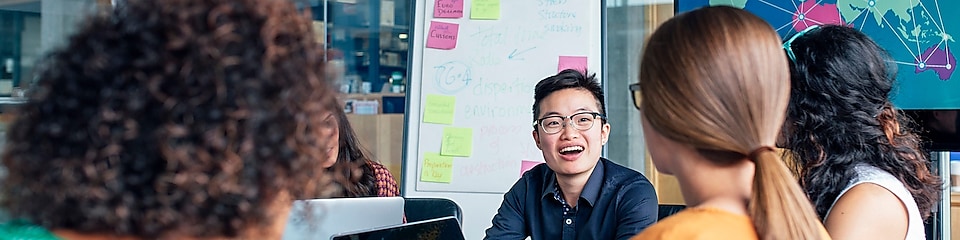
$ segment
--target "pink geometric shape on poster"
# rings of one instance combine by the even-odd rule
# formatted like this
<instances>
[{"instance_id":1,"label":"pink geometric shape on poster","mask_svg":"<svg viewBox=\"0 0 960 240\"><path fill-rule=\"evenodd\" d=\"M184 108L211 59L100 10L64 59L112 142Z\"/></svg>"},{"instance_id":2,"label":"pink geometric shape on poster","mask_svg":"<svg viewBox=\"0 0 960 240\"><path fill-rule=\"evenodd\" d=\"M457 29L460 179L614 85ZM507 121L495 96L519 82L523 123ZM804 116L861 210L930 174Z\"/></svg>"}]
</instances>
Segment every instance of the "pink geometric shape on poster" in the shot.
<instances>
[{"instance_id":1,"label":"pink geometric shape on poster","mask_svg":"<svg viewBox=\"0 0 960 240\"><path fill-rule=\"evenodd\" d=\"M841 18L836 4L831 4L825 3L821 5L816 2L818 1L805 1L800 3L797 10L794 14L793 19L795 22L793 25L794 30L799 32L813 25L829 25L833 24L838 25L845 25L844 21Z\"/></svg>"}]
</instances>

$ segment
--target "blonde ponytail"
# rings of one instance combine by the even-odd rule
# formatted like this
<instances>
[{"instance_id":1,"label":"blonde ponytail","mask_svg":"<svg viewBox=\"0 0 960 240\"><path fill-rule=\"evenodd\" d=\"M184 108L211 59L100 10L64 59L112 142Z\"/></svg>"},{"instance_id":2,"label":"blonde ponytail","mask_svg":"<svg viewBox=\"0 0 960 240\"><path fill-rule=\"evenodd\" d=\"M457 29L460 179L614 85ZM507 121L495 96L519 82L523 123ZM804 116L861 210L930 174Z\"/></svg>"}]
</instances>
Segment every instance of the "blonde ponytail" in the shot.
<instances>
[{"instance_id":1,"label":"blonde ponytail","mask_svg":"<svg viewBox=\"0 0 960 240\"><path fill-rule=\"evenodd\" d=\"M775 142L784 122L790 94L789 68L780 40L774 29L762 19L742 9L723 6L712 6L680 14L662 24L648 41L642 57L639 75L643 115L651 127L668 139L702 150L726 153L750 153L745 156L755 163L755 173L747 209L760 239L819 239L827 236L810 202L783 161L770 146ZM708 160L717 163L730 163L729 158L708 156ZM744 156L738 154L736 161L742 161Z\"/></svg>"},{"instance_id":2,"label":"blonde ponytail","mask_svg":"<svg viewBox=\"0 0 960 240\"><path fill-rule=\"evenodd\" d=\"M820 239L825 235L811 203L798 185L796 180L784 164L781 158L769 147L762 147L749 154L750 159L755 162L755 174L753 182L753 189L748 207L751 218L761 239Z\"/></svg>"}]
</instances>

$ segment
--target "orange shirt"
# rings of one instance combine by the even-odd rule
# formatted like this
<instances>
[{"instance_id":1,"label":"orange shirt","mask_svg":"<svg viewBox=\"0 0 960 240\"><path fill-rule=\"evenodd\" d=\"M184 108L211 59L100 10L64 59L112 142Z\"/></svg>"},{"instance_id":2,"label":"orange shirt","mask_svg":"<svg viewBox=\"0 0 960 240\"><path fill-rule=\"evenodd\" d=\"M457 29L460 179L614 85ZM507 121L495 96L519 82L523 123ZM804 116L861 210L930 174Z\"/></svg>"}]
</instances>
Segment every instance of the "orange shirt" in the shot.
<instances>
[{"instance_id":1,"label":"orange shirt","mask_svg":"<svg viewBox=\"0 0 960 240\"><path fill-rule=\"evenodd\" d=\"M634 236L631 240L664 239L727 239L748 240L759 239L752 222L748 216L736 214L717 209L707 208L689 208L680 212L668 217L649 227L638 235Z\"/></svg>"},{"instance_id":2,"label":"orange shirt","mask_svg":"<svg viewBox=\"0 0 960 240\"><path fill-rule=\"evenodd\" d=\"M630 239L633 240L664 239L723 239L750 240L759 239L753 224L749 216L741 215L718 209L712 208L688 208L682 211L664 219L649 227L639 234ZM821 226L822 239L828 240L831 239L825 229Z\"/></svg>"}]
</instances>

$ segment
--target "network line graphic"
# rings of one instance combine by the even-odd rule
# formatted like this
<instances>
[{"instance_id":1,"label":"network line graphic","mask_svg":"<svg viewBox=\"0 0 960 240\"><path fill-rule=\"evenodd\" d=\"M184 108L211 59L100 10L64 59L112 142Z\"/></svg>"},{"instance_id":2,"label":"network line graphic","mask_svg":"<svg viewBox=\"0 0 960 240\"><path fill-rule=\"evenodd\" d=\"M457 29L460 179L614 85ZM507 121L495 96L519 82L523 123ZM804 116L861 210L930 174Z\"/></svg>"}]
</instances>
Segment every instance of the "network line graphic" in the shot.
<instances>
[{"instance_id":1,"label":"network line graphic","mask_svg":"<svg viewBox=\"0 0 960 240\"><path fill-rule=\"evenodd\" d=\"M870 27L874 32L869 34L877 40L877 30L890 32L888 36L893 36L891 41L878 41L891 52L902 52L906 54L892 54L894 63L913 68L913 73L917 74L927 71L934 71L939 79L945 81L949 80L957 68L956 57L950 46L957 43L947 28L944 21L939 0L926 1L914 0L837 0L832 3L826 3L822 0L778 0L749 0L758 3L768 11L779 12L791 16L790 20L773 26L784 38L814 25L833 24L842 24L857 28L863 31L865 27ZM711 5L724 4L745 7L749 10L748 0L710 0ZM877 26L867 26L874 23Z\"/></svg>"},{"instance_id":2,"label":"network line graphic","mask_svg":"<svg viewBox=\"0 0 960 240\"><path fill-rule=\"evenodd\" d=\"M866 34L883 48L891 58L889 64L896 80L890 97L896 107L907 110L922 109L960 109L960 74L955 73L958 67L956 49L960 49L960 44L956 39L960 34L960 19L950 14L960 8L960 0L675 0L675 5L678 13L710 5L726 5L744 9L764 19L785 39L811 26L830 24L844 25L858 29Z\"/></svg>"}]
</instances>

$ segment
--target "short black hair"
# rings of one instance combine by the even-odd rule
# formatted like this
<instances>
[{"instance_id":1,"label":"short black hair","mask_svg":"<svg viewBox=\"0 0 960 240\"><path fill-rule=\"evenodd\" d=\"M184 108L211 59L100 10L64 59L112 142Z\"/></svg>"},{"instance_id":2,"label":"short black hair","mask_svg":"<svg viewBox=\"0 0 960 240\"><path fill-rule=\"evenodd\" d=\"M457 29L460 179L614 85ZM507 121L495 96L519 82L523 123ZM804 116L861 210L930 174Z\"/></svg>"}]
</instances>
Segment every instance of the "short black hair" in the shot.
<instances>
[{"instance_id":1,"label":"short black hair","mask_svg":"<svg viewBox=\"0 0 960 240\"><path fill-rule=\"evenodd\" d=\"M557 91L570 88L581 89L589 91L597 100L600 113L605 115L605 106L603 90L599 83L595 77L595 73L589 75L585 74L586 70L583 72L573 69L566 69L552 76L546 78L539 81L535 88L534 104L532 109L534 121L537 119L540 113L540 104L544 98Z\"/></svg>"}]
</instances>

